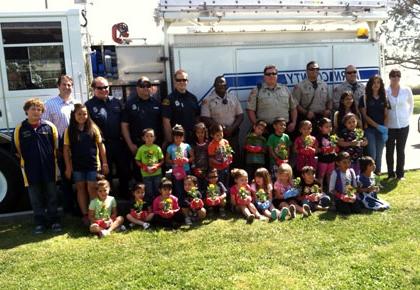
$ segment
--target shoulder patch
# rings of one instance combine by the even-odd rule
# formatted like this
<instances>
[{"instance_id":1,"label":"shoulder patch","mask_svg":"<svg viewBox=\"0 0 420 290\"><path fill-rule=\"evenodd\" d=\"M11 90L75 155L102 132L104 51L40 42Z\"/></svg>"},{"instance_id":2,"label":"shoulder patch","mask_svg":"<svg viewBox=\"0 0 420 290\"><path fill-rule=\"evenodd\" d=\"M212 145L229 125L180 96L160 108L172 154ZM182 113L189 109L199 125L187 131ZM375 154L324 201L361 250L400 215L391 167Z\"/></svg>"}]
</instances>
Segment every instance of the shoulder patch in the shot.
<instances>
[{"instance_id":1,"label":"shoulder patch","mask_svg":"<svg viewBox=\"0 0 420 290\"><path fill-rule=\"evenodd\" d=\"M208 100L206 99L205 98L202 102L203 105L207 105L208 104Z\"/></svg>"},{"instance_id":2,"label":"shoulder patch","mask_svg":"<svg viewBox=\"0 0 420 290\"><path fill-rule=\"evenodd\" d=\"M167 106L171 105L170 104L170 100L167 98L166 98L162 100L162 105Z\"/></svg>"}]
</instances>

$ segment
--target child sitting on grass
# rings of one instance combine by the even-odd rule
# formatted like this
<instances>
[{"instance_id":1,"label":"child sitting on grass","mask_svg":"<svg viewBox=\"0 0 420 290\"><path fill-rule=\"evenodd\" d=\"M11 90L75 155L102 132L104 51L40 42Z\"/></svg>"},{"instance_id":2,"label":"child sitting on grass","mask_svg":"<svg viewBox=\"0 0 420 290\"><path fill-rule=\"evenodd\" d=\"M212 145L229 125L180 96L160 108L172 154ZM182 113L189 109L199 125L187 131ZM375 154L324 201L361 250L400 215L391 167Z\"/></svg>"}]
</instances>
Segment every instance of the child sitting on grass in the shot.
<instances>
[{"instance_id":1,"label":"child sitting on grass","mask_svg":"<svg viewBox=\"0 0 420 290\"><path fill-rule=\"evenodd\" d=\"M153 211L154 215L152 220L152 224L169 228L179 228L183 221L183 216L180 210L178 202L178 198L172 195L172 182L168 179L164 177L161 182L159 186L160 195L153 200Z\"/></svg>"},{"instance_id":2,"label":"child sitting on grass","mask_svg":"<svg viewBox=\"0 0 420 290\"><path fill-rule=\"evenodd\" d=\"M380 189L379 182L376 178L374 172L376 168L374 159L369 156L365 156L360 159L361 174L358 179L358 200L363 204L365 208L373 210L384 210L389 209L389 204L385 201L378 198L377 195Z\"/></svg>"},{"instance_id":3,"label":"child sitting on grass","mask_svg":"<svg viewBox=\"0 0 420 290\"><path fill-rule=\"evenodd\" d=\"M252 223L256 217L257 218L263 220L267 219L260 214L254 205L252 201L251 191L252 190L248 183L248 176L245 170L234 168L231 172L235 182L235 185L232 186L230 190L231 198L232 205L244 215L248 223Z\"/></svg>"},{"instance_id":4,"label":"child sitting on grass","mask_svg":"<svg viewBox=\"0 0 420 290\"><path fill-rule=\"evenodd\" d=\"M266 168L258 168L255 172L254 182L252 183L251 187L253 191L253 197L254 203L259 212L263 215L273 220L276 220L280 212L272 206L272 196L273 186L271 180L270 174Z\"/></svg>"},{"instance_id":5,"label":"child sitting on grass","mask_svg":"<svg viewBox=\"0 0 420 290\"><path fill-rule=\"evenodd\" d=\"M137 183L133 188L132 193L134 200L133 208L129 211L131 212L126 215L126 219L130 222L130 227L134 227L134 225L139 225L146 229L150 228L150 223L149 223L152 219L154 215L151 210L151 205L145 201L145 185L141 183Z\"/></svg>"},{"instance_id":6,"label":"child sitting on grass","mask_svg":"<svg viewBox=\"0 0 420 290\"><path fill-rule=\"evenodd\" d=\"M192 224L191 216L196 220L203 220L206 215L206 211L204 207L204 203L202 200L202 196L197 186L198 184L197 176L189 175L184 179L184 194L182 198L183 199L180 203L182 208L182 211L185 217L185 222L187 226Z\"/></svg>"},{"instance_id":7,"label":"child sitting on grass","mask_svg":"<svg viewBox=\"0 0 420 290\"><path fill-rule=\"evenodd\" d=\"M359 213L361 212L361 208L359 203L357 201L357 194L356 189L357 185L356 180L356 175L354 171L351 167L351 158L348 152L343 151L338 154L336 161L336 170L333 171L330 180L329 187L329 191L334 197L336 209L337 212L342 214Z\"/></svg>"},{"instance_id":8,"label":"child sitting on grass","mask_svg":"<svg viewBox=\"0 0 420 290\"><path fill-rule=\"evenodd\" d=\"M117 204L115 199L113 196L109 196L110 189L110 185L108 181L104 179L97 182L97 192L96 190L97 197L92 200L89 205L89 219L91 223L90 228L90 232L94 234L98 235L98 237L104 237L110 235L112 231L113 231L121 227L121 230L124 230L123 221L124 223L124 218L117 215Z\"/></svg>"},{"instance_id":9,"label":"child sitting on grass","mask_svg":"<svg viewBox=\"0 0 420 290\"><path fill-rule=\"evenodd\" d=\"M300 199L303 205L307 205L311 208L307 211L309 212L322 209L327 209L329 205L331 200L329 196L322 192L322 187L320 183L315 179L315 169L311 166L303 166L302 171L301 192Z\"/></svg>"}]
</instances>

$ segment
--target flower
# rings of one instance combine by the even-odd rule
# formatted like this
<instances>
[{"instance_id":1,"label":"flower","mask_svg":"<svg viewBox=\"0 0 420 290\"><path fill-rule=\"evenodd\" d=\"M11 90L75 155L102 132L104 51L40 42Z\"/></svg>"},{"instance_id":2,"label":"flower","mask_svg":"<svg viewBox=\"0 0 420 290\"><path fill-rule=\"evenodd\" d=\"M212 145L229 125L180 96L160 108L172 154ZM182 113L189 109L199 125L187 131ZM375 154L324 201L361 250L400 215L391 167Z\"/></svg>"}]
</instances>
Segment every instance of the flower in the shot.
<instances>
[{"instance_id":1,"label":"flower","mask_svg":"<svg viewBox=\"0 0 420 290\"><path fill-rule=\"evenodd\" d=\"M288 149L286 145L287 144L282 143L280 144L276 147L276 152L280 159L285 160L288 158Z\"/></svg>"},{"instance_id":2,"label":"flower","mask_svg":"<svg viewBox=\"0 0 420 290\"><path fill-rule=\"evenodd\" d=\"M314 193L319 193L319 191L320 187L316 184L314 184L311 188L311 192Z\"/></svg>"},{"instance_id":3,"label":"flower","mask_svg":"<svg viewBox=\"0 0 420 290\"><path fill-rule=\"evenodd\" d=\"M293 179L293 187L295 188L299 187L299 186L301 182L301 181L300 177L295 178L297 179Z\"/></svg>"},{"instance_id":4,"label":"flower","mask_svg":"<svg viewBox=\"0 0 420 290\"><path fill-rule=\"evenodd\" d=\"M188 196L189 196L194 199L197 198L199 198L200 194L197 188L198 187L192 187L190 191L187 192Z\"/></svg>"},{"instance_id":5,"label":"flower","mask_svg":"<svg viewBox=\"0 0 420 290\"><path fill-rule=\"evenodd\" d=\"M184 152L183 154L181 146L177 146L175 152L175 159L180 159L184 158Z\"/></svg>"},{"instance_id":6,"label":"flower","mask_svg":"<svg viewBox=\"0 0 420 290\"><path fill-rule=\"evenodd\" d=\"M141 199L138 200L137 199L134 205L135 210L136 208L136 211L141 211L143 207L144 203L145 202Z\"/></svg>"},{"instance_id":7,"label":"flower","mask_svg":"<svg viewBox=\"0 0 420 290\"><path fill-rule=\"evenodd\" d=\"M362 141L364 136L364 133L362 129L358 128L355 129L356 141Z\"/></svg>"},{"instance_id":8,"label":"flower","mask_svg":"<svg viewBox=\"0 0 420 290\"><path fill-rule=\"evenodd\" d=\"M165 199L161 202L163 205L163 211L167 212L172 209L172 200L171 198L167 198Z\"/></svg>"},{"instance_id":9,"label":"flower","mask_svg":"<svg viewBox=\"0 0 420 290\"><path fill-rule=\"evenodd\" d=\"M305 148L310 147L312 144L312 139L310 135L309 135L305 137L303 141L304 145Z\"/></svg>"},{"instance_id":10,"label":"flower","mask_svg":"<svg viewBox=\"0 0 420 290\"><path fill-rule=\"evenodd\" d=\"M109 217L108 211L107 210L105 201L104 201L102 202L101 203L100 208L98 212L98 217L101 219L108 219Z\"/></svg>"},{"instance_id":11,"label":"flower","mask_svg":"<svg viewBox=\"0 0 420 290\"><path fill-rule=\"evenodd\" d=\"M331 146L336 147L338 142L338 136L336 134L332 134L330 137L330 140Z\"/></svg>"},{"instance_id":12,"label":"flower","mask_svg":"<svg viewBox=\"0 0 420 290\"><path fill-rule=\"evenodd\" d=\"M240 187L239 192L239 196L241 199L245 199L250 195L249 191L247 191L244 187Z\"/></svg>"},{"instance_id":13,"label":"flower","mask_svg":"<svg viewBox=\"0 0 420 290\"><path fill-rule=\"evenodd\" d=\"M345 188L346 192L346 194L348 197L352 197L356 194L357 190L352 186L353 185L347 184Z\"/></svg>"},{"instance_id":14,"label":"flower","mask_svg":"<svg viewBox=\"0 0 420 290\"><path fill-rule=\"evenodd\" d=\"M268 199L267 193L262 189L260 189L256 192L256 196L258 200L258 201L263 202L267 201Z\"/></svg>"},{"instance_id":15,"label":"flower","mask_svg":"<svg viewBox=\"0 0 420 290\"><path fill-rule=\"evenodd\" d=\"M215 199L219 196L219 192L218 187L214 184L209 184L207 188L207 192L208 196L209 197L213 199Z\"/></svg>"}]
</instances>

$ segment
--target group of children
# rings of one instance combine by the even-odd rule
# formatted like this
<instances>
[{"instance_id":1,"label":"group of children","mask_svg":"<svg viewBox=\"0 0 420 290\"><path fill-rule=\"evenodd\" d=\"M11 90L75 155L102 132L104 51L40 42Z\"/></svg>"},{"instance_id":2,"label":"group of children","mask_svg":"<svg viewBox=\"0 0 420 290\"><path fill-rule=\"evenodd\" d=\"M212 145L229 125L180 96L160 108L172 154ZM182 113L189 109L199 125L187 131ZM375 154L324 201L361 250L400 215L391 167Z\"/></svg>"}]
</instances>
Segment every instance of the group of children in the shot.
<instances>
[{"instance_id":1,"label":"group of children","mask_svg":"<svg viewBox=\"0 0 420 290\"><path fill-rule=\"evenodd\" d=\"M152 224L168 227L177 227L184 223L190 225L195 221L204 219L209 210L224 216L226 209L240 212L250 224L254 219L265 220L281 220L292 219L299 213L306 217L316 210L326 210L333 205L339 213L360 212L362 205L371 209L387 209L389 205L376 197L379 187L374 175L375 164L372 158L363 155L363 147L368 145L362 129L357 127L358 120L355 114L347 113L343 119L344 128L338 135L332 134L332 122L326 118L320 119L317 137L312 135L312 123L306 120L299 123L300 136L292 142L285 132L286 120L278 117L272 124L274 132L266 139L264 135L267 125L264 121L258 121L246 137L244 146L245 156L245 169L229 169L235 155L228 141L223 138L223 127L219 125L213 126L209 129L210 141L205 123L195 124L195 141L192 145L184 143L184 128L178 124L172 128L173 143L168 146L164 155L160 146L155 144L155 132L151 129L145 129L142 136L144 143L134 156L144 181L133 188L133 205L126 217L131 226L139 225L146 229ZM73 176L76 184L79 207L90 227L90 231L104 237L124 223L123 217L117 216L115 199L109 195L110 186L107 180L96 181L98 170L107 175L108 171L105 151L98 128L91 120L84 105L76 105L70 119L70 124L64 135L64 153L67 177ZM43 112L42 103L32 100L27 107L40 107ZM162 177L165 163L168 168L168 178ZM295 165L295 180L291 164ZM232 186L229 177L233 177Z\"/></svg>"}]
</instances>

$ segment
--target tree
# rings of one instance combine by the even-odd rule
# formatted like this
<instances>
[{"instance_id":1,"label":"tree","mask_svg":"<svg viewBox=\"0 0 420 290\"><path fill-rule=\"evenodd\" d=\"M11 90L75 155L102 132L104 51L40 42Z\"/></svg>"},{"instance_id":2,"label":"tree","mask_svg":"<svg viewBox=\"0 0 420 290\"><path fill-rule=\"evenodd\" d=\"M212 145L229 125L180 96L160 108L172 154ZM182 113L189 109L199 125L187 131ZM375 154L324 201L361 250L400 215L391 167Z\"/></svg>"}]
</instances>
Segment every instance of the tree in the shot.
<instances>
[{"instance_id":1,"label":"tree","mask_svg":"<svg viewBox=\"0 0 420 290\"><path fill-rule=\"evenodd\" d=\"M398 0L389 12L389 19L382 24L381 29L381 34L384 38L386 42L385 53L385 59L386 65L393 65L397 64L405 68L420 70L420 0Z\"/></svg>"}]
</instances>

